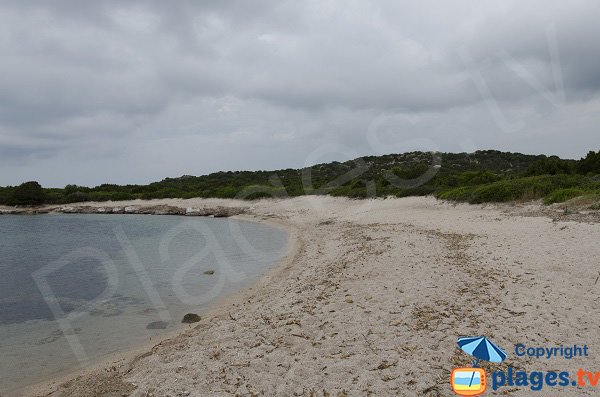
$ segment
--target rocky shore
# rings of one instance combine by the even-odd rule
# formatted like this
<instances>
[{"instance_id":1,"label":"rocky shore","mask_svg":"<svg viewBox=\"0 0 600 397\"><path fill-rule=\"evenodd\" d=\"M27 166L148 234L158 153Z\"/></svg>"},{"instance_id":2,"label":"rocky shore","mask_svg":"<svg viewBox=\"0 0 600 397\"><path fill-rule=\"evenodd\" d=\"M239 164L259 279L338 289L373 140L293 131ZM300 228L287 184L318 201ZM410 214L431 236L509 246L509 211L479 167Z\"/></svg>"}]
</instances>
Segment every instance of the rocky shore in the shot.
<instances>
[{"instance_id":1,"label":"rocky shore","mask_svg":"<svg viewBox=\"0 0 600 397\"><path fill-rule=\"evenodd\" d=\"M183 208L170 205L131 205L123 206L109 205L105 206L76 204L76 205L45 206L41 207L6 207L0 208L0 215L7 214L27 215L56 213L75 214L132 214L165 215L197 216L216 217L229 217L242 214L246 212L245 208L241 207L236 208L219 206L195 208L191 207Z\"/></svg>"}]
</instances>

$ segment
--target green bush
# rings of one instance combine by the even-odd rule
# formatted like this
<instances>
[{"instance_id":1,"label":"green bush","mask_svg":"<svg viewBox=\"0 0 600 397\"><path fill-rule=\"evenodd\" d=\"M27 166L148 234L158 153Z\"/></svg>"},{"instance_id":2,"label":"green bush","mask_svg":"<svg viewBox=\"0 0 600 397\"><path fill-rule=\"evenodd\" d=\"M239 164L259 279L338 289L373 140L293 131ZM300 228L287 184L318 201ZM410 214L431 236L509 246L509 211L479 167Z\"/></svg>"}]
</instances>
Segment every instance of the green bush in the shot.
<instances>
[{"instance_id":1,"label":"green bush","mask_svg":"<svg viewBox=\"0 0 600 397\"><path fill-rule=\"evenodd\" d=\"M462 187L454 188L447 190L439 192L436 197L440 199L446 200L461 201L470 201L473 193L474 187L468 186L464 186Z\"/></svg>"},{"instance_id":2,"label":"green bush","mask_svg":"<svg viewBox=\"0 0 600 397\"><path fill-rule=\"evenodd\" d=\"M473 203L496 202L503 202L515 200L524 195L523 184L519 183L519 182L507 180L481 186L477 187L474 189L469 202Z\"/></svg>"},{"instance_id":3,"label":"green bush","mask_svg":"<svg viewBox=\"0 0 600 397\"><path fill-rule=\"evenodd\" d=\"M65 198L63 194L62 193L62 189L46 189L45 192L45 203L60 204L66 203L65 202Z\"/></svg>"},{"instance_id":4,"label":"green bush","mask_svg":"<svg viewBox=\"0 0 600 397\"><path fill-rule=\"evenodd\" d=\"M112 194L107 192L91 192L87 195L90 201L95 201L99 202L108 201L112 200Z\"/></svg>"},{"instance_id":5,"label":"green bush","mask_svg":"<svg viewBox=\"0 0 600 397\"><path fill-rule=\"evenodd\" d=\"M69 194L64 198L64 202L67 203L84 202L89 201L89 195L90 194L79 191L75 191L75 192Z\"/></svg>"},{"instance_id":6,"label":"green bush","mask_svg":"<svg viewBox=\"0 0 600 397\"><path fill-rule=\"evenodd\" d=\"M437 198L460 201L467 201L471 203L498 202L504 202L518 200L530 200L542 198L559 189L578 188L587 190L586 186L590 184L590 179L579 175L546 175L539 176L500 180L496 182L481 185L471 186L465 186L442 191L437 196Z\"/></svg>"},{"instance_id":7,"label":"green bush","mask_svg":"<svg viewBox=\"0 0 600 397\"><path fill-rule=\"evenodd\" d=\"M578 163L577 167L577 171L582 174L586 174L591 173L600 174L600 150L596 154L594 151L590 151L585 158L582 158Z\"/></svg>"},{"instance_id":8,"label":"green bush","mask_svg":"<svg viewBox=\"0 0 600 397\"><path fill-rule=\"evenodd\" d=\"M64 186L63 193L66 197L67 196L81 192L89 192L90 190L89 188L72 184L71 184Z\"/></svg>"},{"instance_id":9,"label":"green bush","mask_svg":"<svg viewBox=\"0 0 600 397\"><path fill-rule=\"evenodd\" d=\"M112 195L112 200L114 201L118 201L133 200L137 198L137 197L130 193L124 192L117 192Z\"/></svg>"},{"instance_id":10,"label":"green bush","mask_svg":"<svg viewBox=\"0 0 600 397\"><path fill-rule=\"evenodd\" d=\"M226 186L215 189L212 195L211 194L212 197L223 198L235 198L238 193L238 189L234 187L230 186Z\"/></svg>"},{"instance_id":11,"label":"green bush","mask_svg":"<svg viewBox=\"0 0 600 397\"><path fill-rule=\"evenodd\" d=\"M5 188L0 187L0 204L6 205L9 204L12 197L13 188L11 187L3 187Z\"/></svg>"},{"instance_id":12,"label":"green bush","mask_svg":"<svg viewBox=\"0 0 600 397\"><path fill-rule=\"evenodd\" d=\"M396 197L421 196L424 196L435 193L435 188L432 186L427 185L423 185L418 187L405 189L401 189L397 192L395 193Z\"/></svg>"},{"instance_id":13,"label":"green bush","mask_svg":"<svg viewBox=\"0 0 600 397\"><path fill-rule=\"evenodd\" d=\"M560 189L556 190L545 196L544 200L544 204L548 205L555 203L561 203L581 195L585 194L584 190L577 188L567 188L565 189Z\"/></svg>"},{"instance_id":14,"label":"green bush","mask_svg":"<svg viewBox=\"0 0 600 397\"><path fill-rule=\"evenodd\" d=\"M45 193L43 189L39 183L35 181L29 181L31 182L26 182L14 189L10 198L9 199L9 203L12 205L39 205L44 203L46 198Z\"/></svg>"},{"instance_id":15,"label":"green bush","mask_svg":"<svg viewBox=\"0 0 600 397\"><path fill-rule=\"evenodd\" d=\"M576 164L575 160L563 160L556 156L552 156L548 157L543 157L539 160L529 166L525 174L531 176L540 175L548 175L571 174L575 172Z\"/></svg>"},{"instance_id":16,"label":"green bush","mask_svg":"<svg viewBox=\"0 0 600 397\"><path fill-rule=\"evenodd\" d=\"M483 184L496 182L501 179L501 177L489 171L468 171L461 173L458 177L458 184L461 186L470 186Z\"/></svg>"},{"instance_id":17,"label":"green bush","mask_svg":"<svg viewBox=\"0 0 600 397\"><path fill-rule=\"evenodd\" d=\"M429 164L420 162L409 165L402 166L398 167L395 167L391 170L394 175L400 178L407 179L414 179L419 177L427 172L430 166Z\"/></svg>"}]
</instances>

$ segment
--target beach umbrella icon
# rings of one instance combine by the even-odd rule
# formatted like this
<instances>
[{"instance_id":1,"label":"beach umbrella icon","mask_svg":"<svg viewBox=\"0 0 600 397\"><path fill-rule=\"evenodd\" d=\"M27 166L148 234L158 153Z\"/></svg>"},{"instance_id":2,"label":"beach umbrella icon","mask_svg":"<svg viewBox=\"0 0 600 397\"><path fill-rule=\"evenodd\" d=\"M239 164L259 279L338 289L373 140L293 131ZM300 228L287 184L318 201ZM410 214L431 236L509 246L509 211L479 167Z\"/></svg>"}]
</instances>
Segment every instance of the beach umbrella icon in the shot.
<instances>
[{"instance_id":1,"label":"beach umbrella icon","mask_svg":"<svg viewBox=\"0 0 600 397\"><path fill-rule=\"evenodd\" d=\"M483 360L498 363L502 362L506 359L507 355L504 351L484 336L480 336L478 337L464 337L458 338L458 346L465 352L475 358L473 364L475 368L479 360Z\"/></svg>"}]
</instances>

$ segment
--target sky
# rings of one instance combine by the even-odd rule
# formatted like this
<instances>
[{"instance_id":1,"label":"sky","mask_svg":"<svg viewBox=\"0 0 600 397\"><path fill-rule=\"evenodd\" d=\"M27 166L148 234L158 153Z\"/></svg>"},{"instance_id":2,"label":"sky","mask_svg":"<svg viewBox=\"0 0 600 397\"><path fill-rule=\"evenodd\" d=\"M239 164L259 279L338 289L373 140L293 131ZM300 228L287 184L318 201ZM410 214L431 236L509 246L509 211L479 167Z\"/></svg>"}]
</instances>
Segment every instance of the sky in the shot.
<instances>
[{"instance_id":1,"label":"sky","mask_svg":"<svg viewBox=\"0 0 600 397\"><path fill-rule=\"evenodd\" d=\"M13 185L34 179L48 187L61 187L70 183L91 186L103 183L145 183L182 175L200 175L221 170L247 170L296 168L334 160L343 161L361 156L414 151L469 152L488 149L579 158L591 150L599 150L600 102L600 1L488 1L306 0L158 1L2 0L0 8L0 185Z\"/></svg>"}]
</instances>

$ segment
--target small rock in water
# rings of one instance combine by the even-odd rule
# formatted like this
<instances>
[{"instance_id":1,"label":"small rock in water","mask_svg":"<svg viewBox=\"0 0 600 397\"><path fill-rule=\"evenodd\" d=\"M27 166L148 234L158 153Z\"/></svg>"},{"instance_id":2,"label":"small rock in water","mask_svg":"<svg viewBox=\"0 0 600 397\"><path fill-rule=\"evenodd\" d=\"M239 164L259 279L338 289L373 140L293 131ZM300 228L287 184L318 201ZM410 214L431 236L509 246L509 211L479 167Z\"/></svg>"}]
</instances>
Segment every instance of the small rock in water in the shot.
<instances>
[{"instance_id":1,"label":"small rock in water","mask_svg":"<svg viewBox=\"0 0 600 397\"><path fill-rule=\"evenodd\" d=\"M182 323L192 323L199 322L201 319L202 318L198 315L193 313L187 313L183 318Z\"/></svg>"},{"instance_id":2,"label":"small rock in water","mask_svg":"<svg viewBox=\"0 0 600 397\"><path fill-rule=\"evenodd\" d=\"M216 272L213 270L208 270L204 272L204 274L208 275L212 275Z\"/></svg>"},{"instance_id":3,"label":"small rock in water","mask_svg":"<svg viewBox=\"0 0 600 397\"><path fill-rule=\"evenodd\" d=\"M150 323L145 327L148 329L166 329L168 325L168 323L163 321L158 321Z\"/></svg>"}]
</instances>

